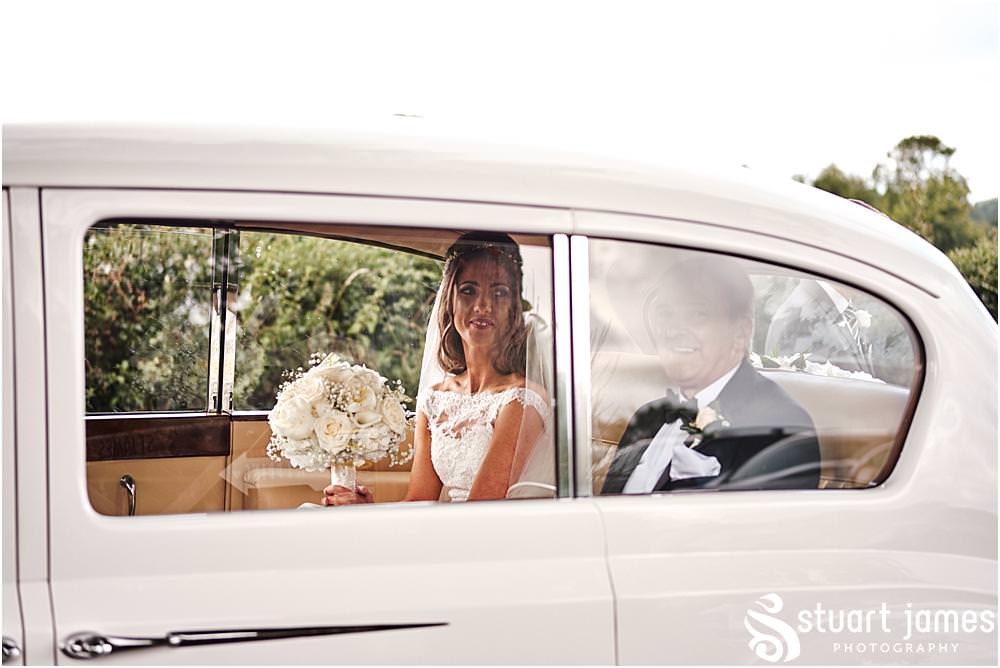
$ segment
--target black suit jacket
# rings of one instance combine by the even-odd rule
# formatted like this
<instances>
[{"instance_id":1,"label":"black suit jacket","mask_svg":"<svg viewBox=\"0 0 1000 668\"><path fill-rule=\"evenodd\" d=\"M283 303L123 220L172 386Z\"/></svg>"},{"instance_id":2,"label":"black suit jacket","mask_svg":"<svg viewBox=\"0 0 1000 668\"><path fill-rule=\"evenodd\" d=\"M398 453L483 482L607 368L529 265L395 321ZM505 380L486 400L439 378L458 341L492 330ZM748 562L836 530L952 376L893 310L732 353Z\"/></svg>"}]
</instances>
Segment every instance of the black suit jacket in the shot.
<instances>
[{"instance_id":1,"label":"black suit jacket","mask_svg":"<svg viewBox=\"0 0 1000 668\"><path fill-rule=\"evenodd\" d=\"M819 483L820 454L813 423L807 412L774 382L765 378L744 361L718 396L719 411L731 426L706 433L697 451L718 459L722 468L718 476L670 481L668 466L657 482L655 491L703 487L768 489L785 488L817 488ZM620 442L602 488L602 494L619 494L655 435L666 421L668 410L666 400L662 398L645 404L632 416Z\"/></svg>"}]
</instances>

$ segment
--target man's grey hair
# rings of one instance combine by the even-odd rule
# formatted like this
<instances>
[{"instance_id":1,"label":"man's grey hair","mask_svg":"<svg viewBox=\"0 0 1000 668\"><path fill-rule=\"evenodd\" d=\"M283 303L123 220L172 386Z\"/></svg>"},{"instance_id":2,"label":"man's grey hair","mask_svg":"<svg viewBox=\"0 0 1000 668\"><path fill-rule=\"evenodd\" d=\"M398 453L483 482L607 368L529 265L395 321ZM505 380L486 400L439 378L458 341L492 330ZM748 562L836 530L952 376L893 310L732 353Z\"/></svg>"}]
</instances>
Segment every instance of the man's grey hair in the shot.
<instances>
[{"instance_id":1,"label":"man's grey hair","mask_svg":"<svg viewBox=\"0 0 1000 668\"><path fill-rule=\"evenodd\" d=\"M727 315L733 320L747 319L753 324L753 287L748 274L739 262L726 256L710 255L701 255L697 257L690 257L674 264L658 278L645 302L644 310L648 315L648 308L659 293L668 289L675 289L679 286L699 292L707 292L720 301Z\"/></svg>"}]
</instances>

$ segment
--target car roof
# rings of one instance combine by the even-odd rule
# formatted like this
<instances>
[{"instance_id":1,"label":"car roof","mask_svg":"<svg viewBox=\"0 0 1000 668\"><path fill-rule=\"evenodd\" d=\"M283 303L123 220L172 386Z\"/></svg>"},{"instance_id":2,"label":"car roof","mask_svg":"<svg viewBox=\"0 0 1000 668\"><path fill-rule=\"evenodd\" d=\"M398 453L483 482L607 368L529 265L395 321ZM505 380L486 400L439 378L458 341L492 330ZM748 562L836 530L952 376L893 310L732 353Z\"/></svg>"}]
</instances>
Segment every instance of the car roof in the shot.
<instances>
[{"instance_id":1,"label":"car roof","mask_svg":"<svg viewBox=\"0 0 1000 668\"><path fill-rule=\"evenodd\" d=\"M708 170L660 162L540 146L525 146L484 138L470 138L409 124L387 128L294 128L125 124L48 124L4 126L3 137L3 186L196 189L370 195L471 201L624 213L650 217L651 227L662 217L714 223L804 242L879 266L938 296L960 276L944 255L920 237L880 214L804 184L762 176L749 169Z\"/></svg>"}]
</instances>

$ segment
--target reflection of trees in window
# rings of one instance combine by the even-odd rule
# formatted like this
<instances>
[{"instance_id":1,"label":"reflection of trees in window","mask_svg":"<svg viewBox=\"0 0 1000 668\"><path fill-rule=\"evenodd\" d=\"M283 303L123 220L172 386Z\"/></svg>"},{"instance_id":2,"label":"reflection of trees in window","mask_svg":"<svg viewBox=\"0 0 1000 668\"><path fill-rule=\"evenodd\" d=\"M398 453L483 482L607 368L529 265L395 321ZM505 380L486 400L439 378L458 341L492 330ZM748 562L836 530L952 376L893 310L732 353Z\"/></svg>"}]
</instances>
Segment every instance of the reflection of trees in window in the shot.
<instances>
[{"instance_id":1,"label":"reflection of trees in window","mask_svg":"<svg viewBox=\"0 0 1000 668\"><path fill-rule=\"evenodd\" d=\"M204 410L207 377L212 239L210 230L195 228L172 228L127 224L94 227L87 232L84 243L84 281L86 392L86 411L91 412Z\"/></svg>"},{"instance_id":2,"label":"reflection of trees in window","mask_svg":"<svg viewBox=\"0 0 1000 668\"><path fill-rule=\"evenodd\" d=\"M375 369L388 378L401 380L412 398L418 385L426 324L441 274L441 263L428 258L374 246L322 238L241 231L238 310L240 326L237 346L234 403L236 409L270 409L284 370L303 365L311 353L335 351Z\"/></svg>"}]
</instances>

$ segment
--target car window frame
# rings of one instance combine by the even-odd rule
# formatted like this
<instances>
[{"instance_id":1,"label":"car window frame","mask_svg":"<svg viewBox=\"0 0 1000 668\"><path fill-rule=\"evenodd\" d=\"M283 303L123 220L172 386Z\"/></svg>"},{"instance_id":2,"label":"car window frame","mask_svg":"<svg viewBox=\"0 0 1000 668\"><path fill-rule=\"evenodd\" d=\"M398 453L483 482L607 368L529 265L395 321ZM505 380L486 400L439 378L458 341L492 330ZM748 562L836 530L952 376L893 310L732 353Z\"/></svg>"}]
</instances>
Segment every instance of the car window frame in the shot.
<instances>
[{"instance_id":1,"label":"car window frame","mask_svg":"<svg viewBox=\"0 0 1000 668\"><path fill-rule=\"evenodd\" d=\"M47 195L55 196L60 205L49 209L76 208L72 215L63 212L59 221L64 227L71 218L76 232L70 234L73 262L69 263L75 289L70 300L79 306L74 316L83 322L82 300L83 296L82 243L87 230L101 221L129 219L142 220L161 225L181 224L185 226L208 227L213 220L222 227L235 220L261 231L304 233L297 226L310 226L333 231L340 225L455 232L461 230L501 230L512 234L549 238L548 246L554 267L557 239L571 230L571 217L568 209L539 208L500 204L486 204L440 200L433 201L348 195L298 194L264 192L170 191L44 188L38 192L43 205ZM154 200L161 196L172 200L169 213L156 209L157 203L144 204L141 199L145 194ZM184 418L214 415L210 412L161 413L155 412L144 413L150 417L177 415ZM86 488L85 457L80 457L79 484ZM556 276L553 272L553 320L556 316L558 297L555 293ZM200 207L198 199L220 200L223 204ZM256 419L254 415L230 415L233 420ZM570 447L556 442L557 453L570 452ZM566 417L568 408L557 408L557 419ZM559 485L558 497L570 496L564 485ZM42 225L43 236L60 234ZM83 365L82 344L76 364ZM81 407L80 424L84 424L87 418ZM221 512L219 516L234 516L242 513ZM336 214L325 213L331 207L338 210ZM95 418L129 415L119 413ZM94 512L89 503L85 503L87 511ZM101 516L113 522L117 517ZM254 202L261 202L259 208L253 208ZM185 203L173 198L186 197ZM289 208L281 207L287 200Z\"/></svg>"},{"instance_id":2,"label":"car window frame","mask_svg":"<svg viewBox=\"0 0 1000 668\"><path fill-rule=\"evenodd\" d=\"M815 279L825 279L849 286L881 301L896 313L911 333L914 350L914 380L886 463L870 485L862 488L844 488L845 492L868 491L879 488L892 477L906 451L913 421L917 415L927 376L926 347L920 330L911 314L892 295L846 276L820 268L808 267L809 261L795 265L796 253L823 251L809 244L761 233L727 227L722 235L718 235L720 225L689 219L679 219L662 216L641 216L625 213L573 209L578 230L569 240L573 250L572 259L573 303L589 303L589 241L594 240L640 243L727 256L754 262L767 264ZM587 483L591 481L592 416L591 411L591 346L588 308L586 326L582 326L574 319L573 349L574 359L574 404L576 443L574 462L574 494L581 497L599 497ZM903 282L935 298L933 293L888 271L872 266L888 281ZM638 496L653 498L673 494L689 496L703 490L682 491L676 492L655 492ZM834 491L838 488L819 488L815 490L766 490L771 493ZM772 249L759 255L751 254L752 248L774 241ZM718 490L728 493L760 493L761 490ZM646 228L653 221L661 224L655 231ZM629 219L638 220L639 224L628 225ZM856 260L844 258L845 265ZM754 244L741 244L753 238Z\"/></svg>"}]
</instances>

